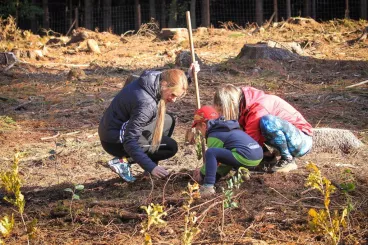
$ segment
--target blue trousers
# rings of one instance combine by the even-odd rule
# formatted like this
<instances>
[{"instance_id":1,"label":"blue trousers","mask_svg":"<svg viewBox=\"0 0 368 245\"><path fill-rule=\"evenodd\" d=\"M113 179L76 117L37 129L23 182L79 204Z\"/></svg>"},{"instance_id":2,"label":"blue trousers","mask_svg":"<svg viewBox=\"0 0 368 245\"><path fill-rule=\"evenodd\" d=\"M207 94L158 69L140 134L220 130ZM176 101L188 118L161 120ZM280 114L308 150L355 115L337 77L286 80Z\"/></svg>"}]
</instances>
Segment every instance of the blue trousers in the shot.
<instances>
[{"instance_id":1,"label":"blue trousers","mask_svg":"<svg viewBox=\"0 0 368 245\"><path fill-rule=\"evenodd\" d=\"M228 172L233 168L238 168L245 165L238 162L231 151L227 149L221 148L208 148L205 155L206 159L205 172L204 184L215 184L216 180L216 175L218 166L218 162L225 163L226 166L225 168L228 167ZM223 165L222 163L221 166Z\"/></svg>"},{"instance_id":2,"label":"blue trousers","mask_svg":"<svg viewBox=\"0 0 368 245\"><path fill-rule=\"evenodd\" d=\"M283 159L290 159L294 157L300 157L304 155L309 152L312 147L312 136L307 135L297 128L292 124L278 117L271 115L266 115L261 118L260 123L261 134L265 137L266 141L265 143L273 147L279 151Z\"/></svg>"}]
</instances>

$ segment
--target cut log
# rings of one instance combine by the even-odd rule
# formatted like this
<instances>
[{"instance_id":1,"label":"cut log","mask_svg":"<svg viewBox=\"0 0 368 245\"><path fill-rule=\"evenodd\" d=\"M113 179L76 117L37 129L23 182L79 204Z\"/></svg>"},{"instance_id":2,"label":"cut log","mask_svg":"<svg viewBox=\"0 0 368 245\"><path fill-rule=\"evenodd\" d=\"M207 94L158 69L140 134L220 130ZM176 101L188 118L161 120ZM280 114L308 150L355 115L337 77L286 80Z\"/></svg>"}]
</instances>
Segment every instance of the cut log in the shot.
<instances>
[{"instance_id":1,"label":"cut log","mask_svg":"<svg viewBox=\"0 0 368 245\"><path fill-rule=\"evenodd\" d=\"M237 58L246 59L254 59L252 60L261 59L282 60L293 60L298 58L298 56L286 49L270 47L265 43L259 43L257 44L245 44L238 55Z\"/></svg>"},{"instance_id":2,"label":"cut log","mask_svg":"<svg viewBox=\"0 0 368 245\"><path fill-rule=\"evenodd\" d=\"M162 40L167 40L171 39L180 42L185 40L188 39L188 30L185 28L163 28L159 34L158 33L158 38Z\"/></svg>"},{"instance_id":3,"label":"cut log","mask_svg":"<svg viewBox=\"0 0 368 245\"><path fill-rule=\"evenodd\" d=\"M364 145L351 131L343 129L329 128L314 128L313 131L313 152L340 153L347 154L355 152L360 148L364 146Z\"/></svg>"},{"instance_id":4,"label":"cut log","mask_svg":"<svg viewBox=\"0 0 368 245\"><path fill-rule=\"evenodd\" d=\"M305 26L303 25L310 25L317 26L320 24L313 19L311 18L296 17L292 17L287 20L287 23L292 24Z\"/></svg>"},{"instance_id":5,"label":"cut log","mask_svg":"<svg viewBox=\"0 0 368 245\"><path fill-rule=\"evenodd\" d=\"M286 49L292 52L300 55L304 55L304 51L303 50L299 44L295 42L279 42L271 41L271 40L267 42L267 44L268 46L274 48L281 48Z\"/></svg>"}]
</instances>

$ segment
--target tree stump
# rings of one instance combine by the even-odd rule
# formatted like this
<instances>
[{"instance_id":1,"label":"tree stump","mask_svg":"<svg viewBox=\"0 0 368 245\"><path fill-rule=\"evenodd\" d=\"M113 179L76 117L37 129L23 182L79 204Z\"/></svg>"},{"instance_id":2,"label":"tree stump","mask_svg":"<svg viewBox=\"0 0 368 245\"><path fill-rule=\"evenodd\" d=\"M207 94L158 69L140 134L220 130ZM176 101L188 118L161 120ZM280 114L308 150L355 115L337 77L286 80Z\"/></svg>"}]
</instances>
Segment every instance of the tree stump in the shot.
<instances>
[{"instance_id":1,"label":"tree stump","mask_svg":"<svg viewBox=\"0 0 368 245\"><path fill-rule=\"evenodd\" d=\"M259 43L257 44L245 44L238 55L237 58L248 59L254 59L252 60L260 59L281 60L292 60L298 58L298 56L286 49L278 48L274 47L270 47L265 43Z\"/></svg>"},{"instance_id":2,"label":"tree stump","mask_svg":"<svg viewBox=\"0 0 368 245\"><path fill-rule=\"evenodd\" d=\"M176 54L175 63L176 66L189 68L192 62L191 53L188 51L178 51L180 52ZM203 64L203 63L199 57L195 53L195 58L196 60L199 64L201 67Z\"/></svg>"},{"instance_id":3,"label":"tree stump","mask_svg":"<svg viewBox=\"0 0 368 245\"><path fill-rule=\"evenodd\" d=\"M89 38L89 36L87 32L83 30L76 32L78 31L73 30L73 32L72 36L70 40L66 45L67 46L71 45L71 44L80 42L85 40Z\"/></svg>"}]
</instances>

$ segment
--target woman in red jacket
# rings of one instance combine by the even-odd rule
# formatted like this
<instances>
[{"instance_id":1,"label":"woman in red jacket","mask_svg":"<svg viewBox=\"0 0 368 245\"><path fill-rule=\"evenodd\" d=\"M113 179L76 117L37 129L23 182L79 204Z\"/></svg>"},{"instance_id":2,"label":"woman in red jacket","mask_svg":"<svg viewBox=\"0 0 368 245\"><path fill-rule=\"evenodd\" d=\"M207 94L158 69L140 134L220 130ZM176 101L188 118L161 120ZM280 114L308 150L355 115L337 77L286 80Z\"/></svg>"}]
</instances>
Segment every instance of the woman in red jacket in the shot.
<instances>
[{"instance_id":1,"label":"woman in red jacket","mask_svg":"<svg viewBox=\"0 0 368 245\"><path fill-rule=\"evenodd\" d=\"M217 90L214 97L214 104L219 112L228 120L237 120L246 133L254 139L262 146L266 144L278 150L281 154L281 158L271 170L275 172L287 172L297 169L294 157L300 157L308 153L312 147L312 127L297 110L284 100L277 96L266 94L262 91L251 87L245 87L239 88L228 83Z\"/></svg>"}]
</instances>

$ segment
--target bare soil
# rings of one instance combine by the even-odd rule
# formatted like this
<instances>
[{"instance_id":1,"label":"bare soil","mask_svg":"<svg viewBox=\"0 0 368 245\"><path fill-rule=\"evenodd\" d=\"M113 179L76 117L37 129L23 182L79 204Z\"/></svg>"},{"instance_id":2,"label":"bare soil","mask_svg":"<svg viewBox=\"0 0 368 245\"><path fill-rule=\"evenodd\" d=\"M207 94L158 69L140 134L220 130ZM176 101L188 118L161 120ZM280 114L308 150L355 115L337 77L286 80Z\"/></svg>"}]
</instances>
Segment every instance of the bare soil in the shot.
<instances>
[{"instance_id":1,"label":"bare soil","mask_svg":"<svg viewBox=\"0 0 368 245\"><path fill-rule=\"evenodd\" d=\"M174 157L161 163L173 173L169 179L161 180L140 178L133 184L125 183L104 165L112 157L103 151L98 138L97 127L103 111L122 87L129 74L139 74L146 69L174 68L176 53L189 48L188 40L158 40L150 34L143 31L138 35L121 37L107 33L93 33L93 37L100 45L101 54L92 54L84 47L77 49L78 43L68 46L49 46L47 56L34 60L23 58L21 63L0 74L0 171L10 169L14 153L19 151L27 153L20 163L20 174L23 181L22 191L26 199L25 217L27 222L37 218L37 235L31 240L31 244L142 244L141 224L144 211L139 207L153 203L163 204L168 214L164 219L168 222L166 227L151 229L153 244L179 244L184 227L183 198L182 194L188 182L193 183L190 176L194 168L200 166L193 146L185 146L184 141L185 130L190 127L195 107L195 87L191 86L186 97L167 108L177 115L177 126L173 136L179 143L179 153ZM368 40L351 44L346 42L359 37L367 22L359 21L336 20L324 23L302 24L283 23L255 33L253 27L235 30L228 24L222 29L212 29L194 35L195 49L203 64L198 75L201 100L201 104L211 104L214 90L222 84L250 85L286 99L300 111L314 127L334 127L352 130L364 143L368 144L368 89L367 84L348 89L345 87L368 79ZM224 179L219 182L217 196L212 200L198 200L192 205L200 218L200 231L193 244L263 244L305 244L327 244L326 237L309 229L308 220L308 211L310 207L323 208L323 198L314 190L307 190L305 183L309 172L305 168L306 162L313 161L328 178L339 184L346 182L344 171L349 167L353 174L356 189L350 193L354 207L348 218L348 225L342 234L342 244L368 244L368 150L364 148L349 155L313 152L298 160L299 169L289 174L253 174L234 194L240 207L223 210L221 188L227 185ZM258 60L247 60L236 58L244 44L251 44L269 40L284 42L296 41L304 48L305 56L286 61ZM16 226L11 236L5 240L7 244L27 244L27 237L19 217L12 206L1 203L0 208L0 218L15 212ZM69 211L71 195L63 190L76 184L82 184L86 187L80 194L80 199L72 202L72 219ZM342 210L346 202L343 192L337 191L332 195L332 210ZM140 177L142 170L134 165L134 174ZM80 69L76 75L68 75L71 69Z\"/></svg>"}]
</instances>

